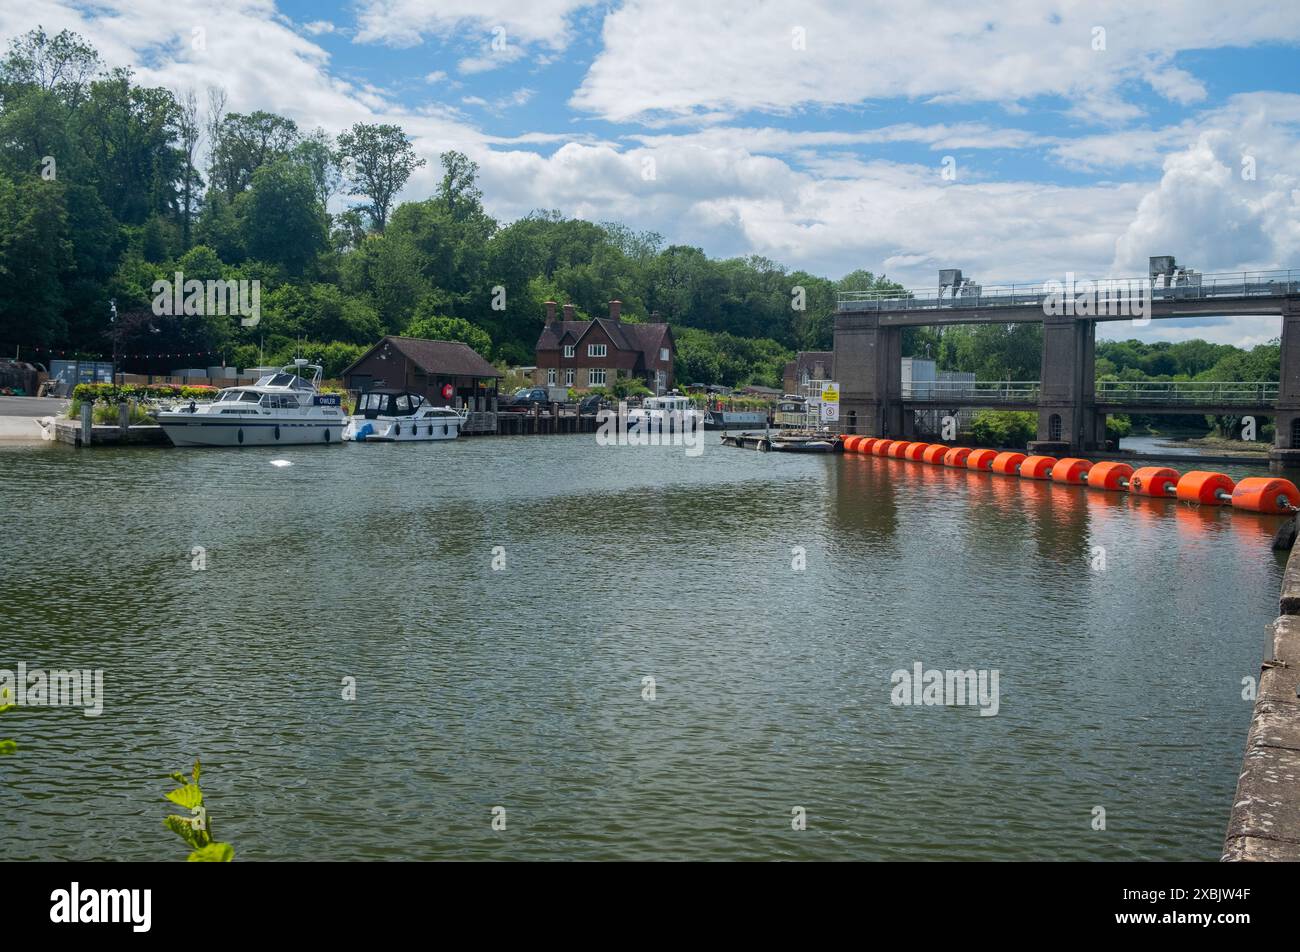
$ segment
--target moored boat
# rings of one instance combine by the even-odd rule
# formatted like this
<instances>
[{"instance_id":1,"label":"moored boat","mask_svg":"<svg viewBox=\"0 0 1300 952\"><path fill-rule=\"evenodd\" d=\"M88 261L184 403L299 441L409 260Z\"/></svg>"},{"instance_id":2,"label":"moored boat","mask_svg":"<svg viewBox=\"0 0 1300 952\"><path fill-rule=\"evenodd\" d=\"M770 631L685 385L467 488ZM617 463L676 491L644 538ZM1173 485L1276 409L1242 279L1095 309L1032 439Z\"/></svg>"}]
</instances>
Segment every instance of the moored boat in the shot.
<instances>
[{"instance_id":1,"label":"moored boat","mask_svg":"<svg viewBox=\"0 0 1300 952\"><path fill-rule=\"evenodd\" d=\"M339 395L320 393L322 368L299 359L277 373L265 375L254 384L222 389L212 403L200 404L194 402L155 414L159 424L170 440L178 447L295 445L340 443L346 420ZM305 370L313 371L311 381L303 378Z\"/></svg>"},{"instance_id":2,"label":"moored boat","mask_svg":"<svg viewBox=\"0 0 1300 952\"><path fill-rule=\"evenodd\" d=\"M349 419L343 433L343 440L361 442L422 442L456 439L467 417L467 411L462 412L450 407L430 405L422 395L400 390L376 389L362 394L358 401L355 413Z\"/></svg>"}]
</instances>

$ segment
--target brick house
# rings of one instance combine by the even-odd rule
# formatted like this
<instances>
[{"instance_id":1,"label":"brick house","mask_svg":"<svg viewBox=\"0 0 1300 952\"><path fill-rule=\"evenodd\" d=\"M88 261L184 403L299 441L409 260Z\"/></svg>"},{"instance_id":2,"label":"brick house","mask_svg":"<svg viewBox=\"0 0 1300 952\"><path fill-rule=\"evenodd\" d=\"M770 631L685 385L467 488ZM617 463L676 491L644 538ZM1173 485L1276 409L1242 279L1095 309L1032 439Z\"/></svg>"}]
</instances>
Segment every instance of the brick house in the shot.
<instances>
[{"instance_id":1,"label":"brick house","mask_svg":"<svg viewBox=\"0 0 1300 952\"><path fill-rule=\"evenodd\" d=\"M809 351L797 353L796 359L785 364L783 375L783 385L786 393L797 394L801 392L799 388L811 385L819 381L833 379L833 370L834 352Z\"/></svg>"},{"instance_id":2,"label":"brick house","mask_svg":"<svg viewBox=\"0 0 1300 952\"><path fill-rule=\"evenodd\" d=\"M563 319L557 319L555 301L546 302L546 322L536 345L536 369L533 374L534 385L565 386L580 390L611 385L619 378L638 378L655 394L669 393L674 383L673 368L675 344L669 325L661 322L635 323L621 321L621 301L610 301L608 317L575 321L573 304L564 304Z\"/></svg>"}]
</instances>

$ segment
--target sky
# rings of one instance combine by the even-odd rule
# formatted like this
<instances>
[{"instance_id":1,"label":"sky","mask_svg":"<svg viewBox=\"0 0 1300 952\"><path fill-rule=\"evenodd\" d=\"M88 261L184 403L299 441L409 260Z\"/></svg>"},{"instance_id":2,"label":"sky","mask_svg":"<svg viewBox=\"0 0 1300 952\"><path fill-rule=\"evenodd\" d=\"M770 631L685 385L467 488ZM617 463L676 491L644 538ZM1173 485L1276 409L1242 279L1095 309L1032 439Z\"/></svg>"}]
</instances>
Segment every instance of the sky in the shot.
<instances>
[{"instance_id":1,"label":"sky","mask_svg":"<svg viewBox=\"0 0 1300 952\"><path fill-rule=\"evenodd\" d=\"M888 3L834 0L625 0L613 4L572 0L93 0L14 0L0 6L0 42L39 26L83 33L111 66L131 66L140 82L177 90L224 87L229 111L269 110L335 133L359 121L400 123L428 163L413 175L401 199L424 199L436 187L439 152L457 148L478 162L486 209L504 223L543 208L594 221L619 221L720 257L755 254L834 279L861 267L917 288L935 286L939 268L955 267L984 284L1145 275L1148 255L1168 254L1203 273L1300 267L1300 1L1184 0L1163 3L1107 0L910 0ZM1176 340L1194 336L1248 347L1278 335L1278 319L1205 319L1101 330L1110 336Z\"/></svg>"}]
</instances>

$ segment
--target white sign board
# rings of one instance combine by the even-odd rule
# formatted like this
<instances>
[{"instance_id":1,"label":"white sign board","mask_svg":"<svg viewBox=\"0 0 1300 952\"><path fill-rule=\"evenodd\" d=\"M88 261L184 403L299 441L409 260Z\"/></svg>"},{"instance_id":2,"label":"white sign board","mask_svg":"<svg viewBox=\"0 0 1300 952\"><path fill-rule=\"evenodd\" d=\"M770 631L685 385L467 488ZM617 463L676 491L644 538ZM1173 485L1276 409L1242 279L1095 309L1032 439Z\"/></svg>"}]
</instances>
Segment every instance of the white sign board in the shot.
<instances>
[{"instance_id":1,"label":"white sign board","mask_svg":"<svg viewBox=\"0 0 1300 952\"><path fill-rule=\"evenodd\" d=\"M822 388L820 399L820 419L822 423L839 422L839 390L837 382L829 381Z\"/></svg>"}]
</instances>

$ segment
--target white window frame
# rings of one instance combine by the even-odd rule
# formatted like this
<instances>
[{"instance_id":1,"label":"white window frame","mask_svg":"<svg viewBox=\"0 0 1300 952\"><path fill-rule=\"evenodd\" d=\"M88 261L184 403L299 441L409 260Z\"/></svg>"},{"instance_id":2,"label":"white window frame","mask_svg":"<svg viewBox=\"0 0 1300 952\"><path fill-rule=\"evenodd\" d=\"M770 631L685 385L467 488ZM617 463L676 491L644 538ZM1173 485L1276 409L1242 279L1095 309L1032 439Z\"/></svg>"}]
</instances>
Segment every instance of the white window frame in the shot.
<instances>
[{"instance_id":1,"label":"white window frame","mask_svg":"<svg viewBox=\"0 0 1300 952\"><path fill-rule=\"evenodd\" d=\"M666 362L670 360L670 352L669 348L660 348L660 361Z\"/></svg>"},{"instance_id":2,"label":"white window frame","mask_svg":"<svg viewBox=\"0 0 1300 952\"><path fill-rule=\"evenodd\" d=\"M606 383L606 369L602 368L590 368L588 371L588 378L589 386L604 386ZM596 378L599 374L599 379Z\"/></svg>"},{"instance_id":3,"label":"white window frame","mask_svg":"<svg viewBox=\"0 0 1300 952\"><path fill-rule=\"evenodd\" d=\"M570 344L565 344L563 351L563 356L566 358L574 358L574 345Z\"/></svg>"},{"instance_id":4,"label":"white window frame","mask_svg":"<svg viewBox=\"0 0 1300 952\"><path fill-rule=\"evenodd\" d=\"M607 344L588 344L587 357L600 357L602 358L607 356Z\"/></svg>"},{"instance_id":5,"label":"white window frame","mask_svg":"<svg viewBox=\"0 0 1300 952\"><path fill-rule=\"evenodd\" d=\"M565 369L565 385L570 387L574 386L575 372L574 368L570 367Z\"/></svg>"},{"instance_id":6,"label":"white window frame","mask_svg":"<svg viewBox=\"0 0 1300 952\"><path fill-rule=\"evenodd\" d=\"M556 368L548 368L548 385L554 386L556 384L557 376L557 372Z\"/></svg>"}]
</instances>

